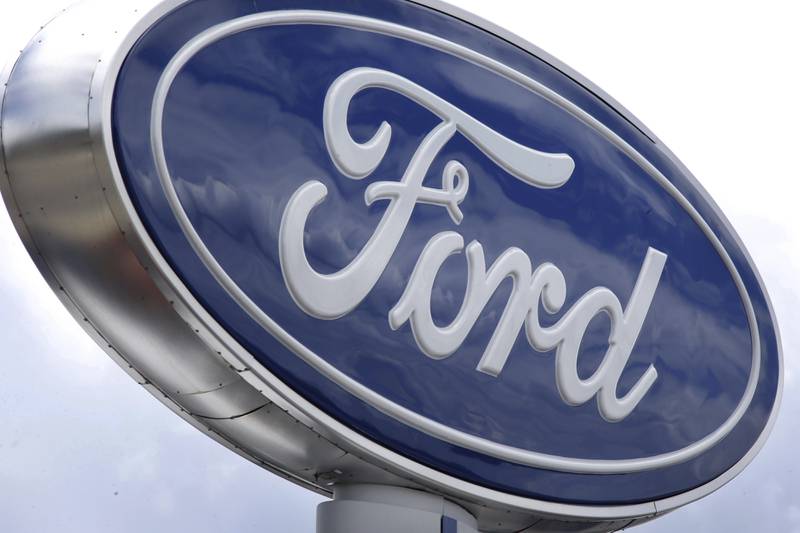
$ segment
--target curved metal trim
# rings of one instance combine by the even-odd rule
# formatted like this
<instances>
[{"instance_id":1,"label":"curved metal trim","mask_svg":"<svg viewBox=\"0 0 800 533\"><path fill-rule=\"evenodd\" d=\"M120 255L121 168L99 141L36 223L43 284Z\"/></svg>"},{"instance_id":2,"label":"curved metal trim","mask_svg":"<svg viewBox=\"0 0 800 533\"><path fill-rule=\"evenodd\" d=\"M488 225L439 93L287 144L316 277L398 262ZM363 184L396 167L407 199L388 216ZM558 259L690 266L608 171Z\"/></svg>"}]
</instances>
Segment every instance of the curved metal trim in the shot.
<instances>
[{"instance_id":1,"label":"curved metal trim","mask_svg":"<svg viewBox=\"0 0 800 533\"><path fill-rule=\"evenodd\" d=\"M381 463L397 468L404 474L425 484L429 483L441 491L469 499L478 498L519 510L562 516L606 520L618 518L643 517L670 510L705 496L737 475L752 459L763 445L775 421L778 401L760 438L746 456L724 474L711 482L681 495L647 504L595 507L547 502L506 494L465 482L421 465L372 442L330 417L298 395L265 369L224 330L214 320L200 305L172 271L150 238L127 196L118 167L114 164L110 169L112 176L103 175L124 194L119 199L123 205L127 204L128 223L137 228L137 245L148 249L150 260L157 264L158 270L173 291L187 304L186 313L195 322L199 321L218 339L231 348L230 354L237 362L244 363L254 371L254 384L264 388L279 396L291 413L311 422L314 429L340 439ZM103 99L96 98L90 107L91 127L104 140L106 156L115 157L110 128L111 102L116 74L130 49L149 24L141 22L128 36L125 44L100 67L105 71L103 78L113 74L113 82L99 84L97 94L103 94ZM413 0L413 2L453 16L496 35L533 55L542 54L534 45L495 25L439 0ZM168 0L155 7L148 16L155 20L191 0ZM719 217L726 228L735 236L735 231L705 190L693 179L693 184ZM596 94L604 95L603 91L568 68L564 67L580 83ZM639 123L628 111L610 104L611 98L604 98L607 104L634 124ZM548 55L547 62L560 69L560 63ZM780 386L783 382L783 366L781 353ZM777 325L771 306L770 311L777 332ZM666 152L674 161L678 161L672 153ZM748 254L749 265L756 271ZM654 139L659 147L663 149L663 144ZM761 290L767 295L762 281Z\"/></svg>"},{"instance_id":2,"label":"curved metal trim","mask_svg":"<svg viewBox=\"0 0 800 533\"><path fill-rule=\"evenodd\" d=\"M65 15L72 15L75 11L79 11L91 0L79 1L70 3L67 7L59 9L41 25L31 29L32 37L26 41L19 42L14 55L7 58L0 75L0 191L12 223L29 255L47 284L53 291L67 311L95 342L124 372L162 404L194 428L222 446L265 469L275 475L324 496L332 496L330 488L314 483L276 465L267 462L251 450L244 449L231 440L230 435L223 435L218 425L213 423L214 419L199 414L189 407L193 403L188 398L199 397L206 393L187 394L180 397L186 403L180 404L164 388L153 382L139 371L134 360L126 353L122 353L106 336L90 318L91 308L84 308L81 302L74 298L69 284L60 279L50 264L48 258L38 245L28 219L17 197L7 164L4 122L6 96L15 70L23 60L23 56L38 43L42 43L41 36ZM233 420L250 413L245 413L225 420ZM137 14L139 10L131 8L131 13ZM264 402L269 405L269 399L263 398ZM247 379L241 379L242 383L247 383ZM238 371L231 366L232 372Z\"/></svg>"}]
</instances>

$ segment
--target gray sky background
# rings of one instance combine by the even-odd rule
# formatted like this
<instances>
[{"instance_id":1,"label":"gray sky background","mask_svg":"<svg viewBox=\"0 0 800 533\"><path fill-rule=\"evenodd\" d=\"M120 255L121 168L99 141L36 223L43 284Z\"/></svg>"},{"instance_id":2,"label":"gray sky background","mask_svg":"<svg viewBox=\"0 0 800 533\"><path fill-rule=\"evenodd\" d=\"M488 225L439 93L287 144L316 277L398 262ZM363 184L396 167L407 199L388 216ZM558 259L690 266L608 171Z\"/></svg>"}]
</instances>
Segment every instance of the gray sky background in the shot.
<instances>
[{"instance_id":1,"label":"gray sky background","mask_svg":"<svg viewBox=\"0 0 800 533\"><path fill-rule=\"evenodd\" d=\"M800 344L800 218L797 156L800 151L799 3L779 0L751 2L678 0L642 2L638 0L581 1L451 0L455 3L523 36L588 77L631 110L682 159L714 197L745 241L768 286L782 331L785 360L785 390L781 414L768 444L746 471L718 492L651 524L634 529L643 533L690 532L800 532L800 479L796 468L800 415L797 352ZM191 428L134 383L84 334L47 287L22 246L4 209L0 209L0 407L0 533L253 532L313 533L315 506L321 499L254 466ZM66 0L0 0L0 64L58 9L70 3Z\"/></svg>"}]
</instances>

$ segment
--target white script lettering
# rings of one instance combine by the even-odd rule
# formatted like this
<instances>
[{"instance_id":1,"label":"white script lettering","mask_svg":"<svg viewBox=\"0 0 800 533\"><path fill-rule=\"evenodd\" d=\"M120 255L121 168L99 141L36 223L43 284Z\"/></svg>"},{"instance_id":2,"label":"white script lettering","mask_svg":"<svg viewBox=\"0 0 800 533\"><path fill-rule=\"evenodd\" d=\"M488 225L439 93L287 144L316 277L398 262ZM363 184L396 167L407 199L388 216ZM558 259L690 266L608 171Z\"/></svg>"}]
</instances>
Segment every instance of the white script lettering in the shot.
<instances>
[{"instance_id":1,"label":"white script lettering","mask_svg":"<svg viewBox=\"0 0 800 533\"><path fill-rule=\"evenodd\" d=\"M409 321L418 347L431 359L450 357L461 346L493 294L504 280L511 277L514 289L476 370L499 377L520 331L524 328L530 346L539 352L556 351L556 383L562 399L569 405L581 405L596 396L600 416L611 422L621 421L633 411L659 376L652 364L623 398L617 398L617 386L637 340L668 257L657 249L649 248L626 309L609 289L600 286L583 295L552 327L543 328L539 321L539 301L549 315L562 311L568 293L563 273L549 262L533 270L529 256L518 248L509 248L487 269L482 245L475 241L466 246L468 277L466 293L458 315L447 327L438 327L431 317L431 295L436 276L447 257L465 250L463 236L449 230L432 237L419 258L404 293L387 318L394 331ZM327 187L316 179L304 183L292 196L284 212L279 235L280 262L285 283L295 302L304 312L319 319L332 320L352 312L372 290L389 263L405 231L415 206L420 203L443 207L457 226L465 217L460 207L469 190L470 174L459 161L450 161L445 168L440 189L423 186L423 181L438 154L458 131L508 173L540 190L560 187L571 178L575 163L569 155L539 152L510 140L425 89L396 74L371 68L357 68L342 75L330 88L326 97L323 120L327 147L337 168L351 180L368 178L385 157L391 138L391 126L385 121L366 144L354 141L348 130L347 116L351 100L365 88L381 88L402 94L438 115L443 121L424 138L399 182L379 181L368 186L364 195L367 207L380 200L388 201L387 209L370 239L348 266L330 275L320 274L308 263L304 242L306 223L311 211L327 197ZM582 340L591 320L602 312L610 318L609 345L601 364L589 379L581 379L578 374L578 357Z\"/></svg>"}]
</instances>

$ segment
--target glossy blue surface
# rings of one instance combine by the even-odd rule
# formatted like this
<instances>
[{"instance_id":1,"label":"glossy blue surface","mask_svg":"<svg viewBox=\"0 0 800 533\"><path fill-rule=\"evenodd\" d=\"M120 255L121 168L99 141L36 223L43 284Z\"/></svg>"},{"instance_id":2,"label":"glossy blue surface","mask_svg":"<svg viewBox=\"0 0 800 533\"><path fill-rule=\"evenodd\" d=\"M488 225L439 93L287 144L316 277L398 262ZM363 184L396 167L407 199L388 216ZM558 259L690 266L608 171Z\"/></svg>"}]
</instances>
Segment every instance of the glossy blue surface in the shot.
<instances>
[{"instance_id":1,"label":"glossy blue surface","mask_svg":"<svg viewBox=\"0 0 800 533\"><path fill-rule=\"evenodd\" d=\"M154 25L133 48L119 75L112 120L119 163L138 212L169 263L206 308L266 367L318 407L378 443L437 470L497 490L551 501L603 505L650 501L690 490L720 476L748 452L767 423L778 387L779 353L769 311L756 277L738 244L690 180L642 133L586 89L542 61L496 37L456 19L403 0L323 1L267 1L201 0L186 4ZM501 461L435 439L385 416L315 372L248 317L211 276L191 248L172 215L155 172L149 141L149 114L155 86L164 67L183 44L211 25L254 12L290 8L337 10L384 19L445 37L503 62L552 88L596 117L649 159L693 204L726 247L746 285L759 323L762 365L756 397L738 427L718 445L697 459L661 470L626 475L580 475L537 469ZM330 364L397 403L464 432L525 449L574 458L620 459L658 455L687 446L715 430L728 418L743 395L750 370L751 334L735 282L710 242L675 199L605 137L546 100L482 68L413 42L340 27L294 25L252 30L224 39L194 57L174 82L164 113L166 157L181 200L199 234L226 271L268 315ZM423 247L434 234L448 229L483 244L489 264L508 247L520 247L536 266L551 261L564 272L568 289L566 308L594 286L607 286L626 304L649 245L670 256L651 308L618 390L622 396L651 363L660 372L657 382L630 416L615 425L600 418L594 400L576 408L563 403L556 389L553 354L536 354L521 334L502 374L496 378L474 370L510 294L510 282L499 287L464 346L450 358L435 362L419 351L408 325L393 333L386 316L399 298ZM317 178L328 186L329 195L308 220L306 245L312 266L324 273L343 268L366 243L384 212L385 201L365 208L363 196L369 181L399 179L415 149L440 119L408 99L384 90L370 89L355 98L349 117L354 138L366 141L384 119L394 130L390 152L367 183L345 179L329 159L322 128L322 107L329 85L345 71L365 65L404 75L517 142L543 151L570 153L577 165L569 183L554 190L535 189L511 177L460 135L447 144L427 176L438 184L445 163L456 158L470 170L471 180L462 224L456 227L441 207L418 206L384 277L355 312L333 321L317 320L298 309L285 287L278 260L277 234L289 196L306 181ZM438 323L444 324L457 314L466 284L466 263L461 255L447 261L438 280L432 309ZM591 376L607 347L608 319L595 318L582 344L579 374Z\"/></svg>"}]
</instances>

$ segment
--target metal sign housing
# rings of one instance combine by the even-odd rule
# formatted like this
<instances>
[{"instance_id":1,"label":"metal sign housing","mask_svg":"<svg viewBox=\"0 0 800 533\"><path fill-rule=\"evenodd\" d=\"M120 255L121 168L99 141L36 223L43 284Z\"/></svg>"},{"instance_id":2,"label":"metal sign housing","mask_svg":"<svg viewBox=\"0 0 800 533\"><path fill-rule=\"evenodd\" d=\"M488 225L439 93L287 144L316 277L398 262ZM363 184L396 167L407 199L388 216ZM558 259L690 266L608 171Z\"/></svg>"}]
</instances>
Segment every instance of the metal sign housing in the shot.
<instances>
[{"instance_id":1,"label":"metal sign housing","mask_svg":"<svg viewBox=\"0 0 800 533\"><path fill-rule=\"evenodd\" d=\"M2 109L3 196L38 267L79 321L136 380L196 428L267 469L323 494L338 485L370 483L415 488L439 494L470 511L486 531L519 531L536 521L535 529L608 530L638 523L702 497L732 479L761 448L777 413L782 381L780 342L766 290L734 230L693 177L647 129L603 92L540 50L495 26L438 1L376 0L336 3L319 0L170 0L144 11L128 3L83 3L58 16L34 38L8 73Z\"/></svg>"}]
</instances>

